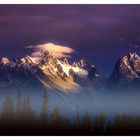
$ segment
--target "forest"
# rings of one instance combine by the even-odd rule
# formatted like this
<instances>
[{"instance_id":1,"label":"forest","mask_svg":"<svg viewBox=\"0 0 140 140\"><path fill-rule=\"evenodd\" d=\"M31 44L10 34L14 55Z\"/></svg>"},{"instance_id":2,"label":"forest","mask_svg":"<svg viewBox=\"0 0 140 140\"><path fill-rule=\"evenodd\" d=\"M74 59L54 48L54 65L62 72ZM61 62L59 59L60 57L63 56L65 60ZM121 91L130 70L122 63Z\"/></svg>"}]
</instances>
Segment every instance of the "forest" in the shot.
<instances>
[{"instance_id":1,"label":"forest","mask_svg":"<svg viewBox=\"0 0 140 140\"><path fill-rule=\"evenodd\" d=\"M79 113L78 108L75 115L75 120L72 121L65 117L61 115L58 108L54 107L52 111L49 111L47 101L48 103L48 96L46 92L42 97L41 108L41 110L38 116L36 114L32 108L32 104L30 98L31 97L25 96L24 95L23 102L21 102L21 98L22 98L20 93L17 94L16 103L14 107L14 102L12 98L8 95L4 100L0 117L0 135L49 135L53 136L64 135L69 135L73 136L84 135L82 136L89 135L101 136L112 135L140 135L140 117L138 114L137 116L125 115L117 114L112 121L108 121L104 113L100 113L99 115L95 117L91 117L89 113L90 112L85 112L83 116L81 117Z\"/></svg>"}]
</instances>

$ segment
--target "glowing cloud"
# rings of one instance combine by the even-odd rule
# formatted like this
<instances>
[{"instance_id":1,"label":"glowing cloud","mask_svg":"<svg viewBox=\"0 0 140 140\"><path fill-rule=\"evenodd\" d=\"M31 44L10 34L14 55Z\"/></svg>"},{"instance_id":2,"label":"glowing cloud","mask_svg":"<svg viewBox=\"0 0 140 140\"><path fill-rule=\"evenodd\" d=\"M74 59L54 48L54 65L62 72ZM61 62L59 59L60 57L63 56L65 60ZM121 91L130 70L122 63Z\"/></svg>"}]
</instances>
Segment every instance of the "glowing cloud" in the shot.
<instances>
[{"instance_id":1,"label":"glowing cloud","mask_svg":"<svg viewBox=\"0 0 140 140\"><path fill-rule=\"evenodd\" d=\"M72 57L69 55L75 51L72 49L72 48L64 46L57 45L53 43L44 43L46 44L32 45L27 47L30 48L34 48L35 50L36 51L32 54L34 54L39 51L47 51L52 55L53 55L58 58L62 58L67 57L65 58Z\"/></svg>"}]
</instances>

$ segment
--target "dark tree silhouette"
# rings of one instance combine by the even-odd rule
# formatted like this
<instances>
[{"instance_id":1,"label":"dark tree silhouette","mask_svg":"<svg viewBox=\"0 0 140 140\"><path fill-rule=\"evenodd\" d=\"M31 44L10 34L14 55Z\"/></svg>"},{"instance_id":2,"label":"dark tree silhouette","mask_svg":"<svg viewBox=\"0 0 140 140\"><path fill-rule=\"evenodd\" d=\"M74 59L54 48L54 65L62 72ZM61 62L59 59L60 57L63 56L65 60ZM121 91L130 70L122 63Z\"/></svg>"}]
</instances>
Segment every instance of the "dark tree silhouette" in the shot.
<instances>
[{"instance_id":1,"label":"dark tree silhouette","mask_svg":"<svg viewBox=\"0 0 140 140\"><path fill-rule=\"evenodd\" d=\"M113 125L111 122L108 122L106 128L106 133L110 134L108 135L114 134Z\"/></svg>"},{"instance_id":2,"label":"dark tree silhouette","mask_svg":"<svg viewBox=\"0 0 140 140\"><path fill-rule=\"evenodd\" d=\"M59 110L57 107L54 107L51 113L51 118L50 116L51 120L50 122L51 122L50 126L51 124L52 129L59 131L61 131L62 128L63 130L62 121L63 120L60 115Z\"/></svg>"},{"instance_id":3,"label":"dark tree silhouette","mask_svg":"<svg viewBox=\"0 0 140 140\"><path fill-rule=\"evenodd\" d=\"M122 128L121 124L122 126L122 116L119 114L115 116L115 121L113 131L115 134L120 133L124 132L123 131Z\"/></svg>"},{"instance_id":4,"label":"dark tree silhouette","mask_svg":"<svg viewBox=\"0 0 140 140\"><path fill-rule=\"evenodd\" d=\"M21 109L22 105L21 102L22 104L20 91L18 91L16 102L15 115L16 120L17 122L22 121L20 119L22 114L21 113Z\"/></svg>"},{"instance_id":5,"label":"dark tree silhouette","mask_svg":"<svg viewBox=\"0 0 140 140\"><path fill-rule=\"evenodd\" d=\"M88 112L86 112L83 117L82 123L82 127L83 129L86 133L87 134L92 132L90 132L91 130L92 124L91 119Z\"/></svg>"},{"instance_id":6,"label":"dark tree silhouette","mask_svg":"<svg viewBox=\"0 0 140 140\"><path fill-rule=\"evenodd\" d=\"M42 104L40 116L40 121L41 125L46 126L48 125L48 105L47 107L48 101L48 96L46 92L45 92L43 96L42 97Z\"/></svg>"},{"instance_id":7,"label":"dark tree silhouette","mask_svg":"<svg viewBox=\"0 0 140 140\"><path fill-rule=\"evenodd\" d=\"M140 135L140 116L123 115L119 114L115 116L115 117L108 121L106 121L105 115L102 113L99 115L95 117L91 117L89 113L85 112L82 117L80 114L78 109L76 110L75 121L70 121L67 117L61 116L58 108L54 107L51 111L48 118L48 97L46 92L42 97L42 103L41 110L39 116L34 114L36 113L33 111L31 102L29 96L25 96L22 100L21 95L19 90L16 100L12 100L11 96L8 96L4 99L3 106L0 118L0 135L17 135L15 134L28 135ZM14 105L13 101L16 101ZM15 104L15 108L14 107Z\"/></svg>"},{"instance_id":8,"label":"dark tree silhouette","mask_svg":"<svg viewBox=\"0 0 140 140\"><path fill-rule=\"evenodd\" d=\"M27 96L25 97L24 97L22 109L22 120L27 122L27 126L29 121L29 123L34 123L35 121L35 114L33 110L32 110L30 98Z\"/></svg>"},{"instance_id":9,"label":"dark tree silhouette","mask_svg":"<svg viewBox=\"0 0 140 140\"><path fill-rule=\"evenodd\" d=\"M76 112L76 116L75 125L76 129L80 128L81 124L80 114L79 113L79 109L77 109Z\"/></svg>"},{"instance_id":10,"label":"dark tree silhouette","mask_svg":"<svg viewBox=\"0 0 140 140\"><path fill-rule=\"evenodd\" d=\"M55 123L56 121L56 123L60 121L61 119L59 111L60 110L56 107L54 107L51 113L51 119L52 123Z\"/></svg>"},{"instance_id":11,"label":"dark tree silhouette","mask_svg":"<svg viewBox=\"0 0 140 140\"><path fill-rule=\"evenodd\" d=\"M2 114L2 119L8 121L6 122L10 121L8 122L13 121L14 121L14 117L15 113L13 102L11 97L9 96L7 96L5 100L4 100Z\"/></svg>"},{"instance_id":12,"label":"dark tree silhouette","mask_svg":"<svg viewBox=\"0 0 140 140\"><path fill-rule=\"evenodd\" d=\"M113 124L108 124L108 125L107 127L110 134L118 135L122 135L129 134L133 133L137 131L137 125L134 123L136 119L138 122L139 122L136 116L136 118L135 118L131 116L127 115L121 115L119 114L115 116L115 120ZM140 132L140 128L138 131Z\"/></svg>"},{"instance_id":13,"label":"dark tree silhouette","mask_svg":"<svg viewBox=\"0 0 140 140\"><path fill-rule=\"evenodd\" d=\"M80 115L78 107L75 112L75 121L73 123L69 122L69 128L70 126L69 131L72 131L70 132L76 134L74 135L79 135L79 131L80 132L82 128L81 127L81 122L82 124L81 120Z\"/></svg>"},{"instance_id":14,"label":"dark tree silhouette","mask_svg":"<svg viewBox=\"0 0 140 140\"><path fill-rule=\"evenodd\" d=\"M98 134L103 134L105 130L105 116L102 112L99 116L95 117L94 121L93 122L93 130L95 134L100 135Z\"/></svg>"}]
</instances>

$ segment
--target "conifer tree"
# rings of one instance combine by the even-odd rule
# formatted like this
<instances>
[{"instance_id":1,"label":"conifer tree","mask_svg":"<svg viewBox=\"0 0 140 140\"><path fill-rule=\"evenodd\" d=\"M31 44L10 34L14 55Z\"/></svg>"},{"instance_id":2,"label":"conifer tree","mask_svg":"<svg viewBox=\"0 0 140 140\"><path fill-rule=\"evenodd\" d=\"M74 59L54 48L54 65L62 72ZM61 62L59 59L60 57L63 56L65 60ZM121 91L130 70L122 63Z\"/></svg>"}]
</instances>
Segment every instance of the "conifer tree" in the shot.
<instances>
[{"instance_id":1,"label":"conifer tree","mask_svg":"<svg viewBox=\"0 0 140 140\"><path fill-rule=\"evenodd\" d=\"M91 120L88 112L86 112L83 117L82 123L82 127L84 130L85 131L89 133L92 125L91 122Z\"/></svg>"},{"instance_id":2,"label":"conifer tree","mask_svg":"<svg viewBox=\"0 0 140 140\"><path fill-rule=\"evenodd\" d=\"M62 124L62 119L60 115L59 110L57 107L54 107L51 113L51 125L52 125L54 129L58 129L58 127L60 131L60 129L62 126L61 122Z\"/></svg>"},{"instance_id":3,"label":"conifer tree","mask_svg":"<svg viewBox=\"0 0 140 140\"><path fill-rule=\"evenodd\" d=\"M76 112L76 121L75 122L76 128L80 128L81 122L80 118L79 109L77 109Z\"/></svg>"},{"instance_id":4,"label":"conifer tree","mask_svg":"<svg viewBox=\"0 0 140 140\"><path fill-rule=\"evenodd\" d=\"M40 123L45 126L46 124L47 126L48 120L48 105L47 107L48 101L48 97L46 91L42 97L42 104L40 116Z\"/></svg>"},{"instance_id":5,"label":"conifer tree","mask_svg":"<svg viewBox=\"0 0 140 140\"><path fill-rule=\"evenodd\" d=\"M33 110L32 110L30 98L27 96L25 97L24 97L22 109L22 116L23 120L24 120L28 122L28 121L31 122L35 121L35 115Z\"/></svg>"},{"instance_id":6,"label":"conifer tree","mask_svg":"<svg viewBox=\"0 0 140 140\"><path fill-rule=\"evenodd\" d=\"M18 92L16 102L16 108L15 112L16 114L15 115L17 116L15 116L17 120L19 120L21 115L21 95L19 90Z\"/></svg>"},{"instance_id":7,"label":"conifer tree","mask_svg":"<svg viewBox=\"0 0 140 140\"><path fill-rule=\"evenodd\" d=\"M10 122L14 121L14 116L15 114L13 102L11 97L9 96L7 96L5 100L4 100L2 114L2 119L8 122Z\"/></svg>"},{"instance_id":8,"label":"conifer tree","mask_svg":"<svg viewBox=\"0 0 140 140\"><path fill-rule=\"evenodd\" d=\"M93 129L96 134L103 134L105 129L105 115L102 113L94 119L93 124Z\"/></svg>"}]
</instances>

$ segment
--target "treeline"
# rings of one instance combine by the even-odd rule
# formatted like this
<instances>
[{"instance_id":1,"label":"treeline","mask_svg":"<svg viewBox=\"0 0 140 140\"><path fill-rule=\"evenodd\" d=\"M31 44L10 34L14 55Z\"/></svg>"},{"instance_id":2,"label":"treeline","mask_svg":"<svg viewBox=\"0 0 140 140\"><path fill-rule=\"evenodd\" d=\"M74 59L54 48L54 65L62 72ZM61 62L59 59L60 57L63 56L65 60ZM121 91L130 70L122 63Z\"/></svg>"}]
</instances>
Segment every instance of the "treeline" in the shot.
<instances>
[{"instance_id":1,"label":"treeline","mask_svg":"<svg viewBox=\"0 0 140 140\"><path fill-rule=\"evenodd\" d=\"M39 115L39 116L35 114L34 110L32 108L31 99L27 96L23 97L23 100L21 97L20 93L19 93L16 100L16 104L14 104L14 102L10 96L7 96L3 103L3 106L0 118L0 135L140 135L140 116L135 116L137 117L126 115L119 115L115 116L114 120L108 122L104 114L102 113L94 118L90 116L88 112L85 112L83 116L81 117L78 110L77 111L75 117L75 121L71 121L67 118L61 116L58 108L56 106L50 113L48 110L48 100L47 93L46 93L42 96L42 100L41 111Z\"/></svg>"}]
</instances>

